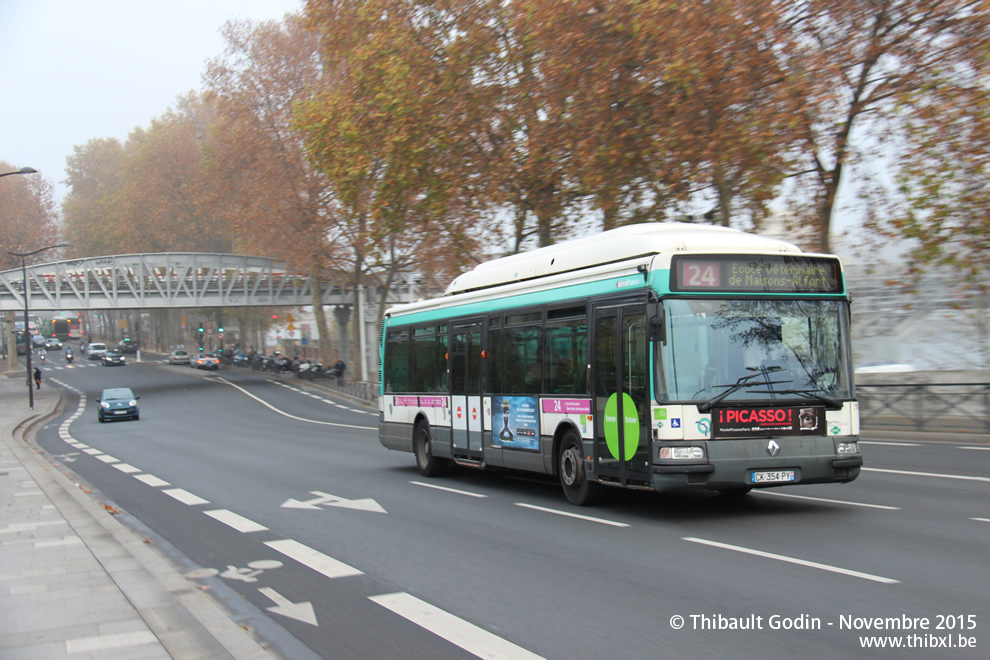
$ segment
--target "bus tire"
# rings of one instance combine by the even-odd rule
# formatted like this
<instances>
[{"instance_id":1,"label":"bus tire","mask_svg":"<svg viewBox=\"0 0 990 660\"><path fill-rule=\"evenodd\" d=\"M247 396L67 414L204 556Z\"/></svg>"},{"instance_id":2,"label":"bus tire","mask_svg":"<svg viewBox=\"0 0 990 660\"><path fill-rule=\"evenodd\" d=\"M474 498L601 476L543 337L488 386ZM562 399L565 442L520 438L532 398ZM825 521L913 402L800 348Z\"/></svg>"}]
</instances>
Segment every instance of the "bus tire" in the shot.
<instances>
[{"instance_id":1,"label":"bus tire","mask_svg":"<svg viewBox=\"0 0 990 660\"><path fill-rule=\"evenodd\" d=\"M569 430L564 433L560 446L558 457L558 472L561 486L569 502L579 506L592 505L602 500L603 488L600 484L589 482L586 478L584 467L582 443L580 436L573 430Z\"/></svg>"},{"instance_id":2,"label":"bus tire","mask_svg":"<svg viewBox=\"0 0 990 660\"><path fill-rule=\"evenodd\" d=\"M413 441L413 448L419 470L424 477L439 477L446 474L449 464L449 460L436 457L432 453L432 447L430 439L429 426L424 422L420 422L415 426Z\"/></svg>"}]
</instances>

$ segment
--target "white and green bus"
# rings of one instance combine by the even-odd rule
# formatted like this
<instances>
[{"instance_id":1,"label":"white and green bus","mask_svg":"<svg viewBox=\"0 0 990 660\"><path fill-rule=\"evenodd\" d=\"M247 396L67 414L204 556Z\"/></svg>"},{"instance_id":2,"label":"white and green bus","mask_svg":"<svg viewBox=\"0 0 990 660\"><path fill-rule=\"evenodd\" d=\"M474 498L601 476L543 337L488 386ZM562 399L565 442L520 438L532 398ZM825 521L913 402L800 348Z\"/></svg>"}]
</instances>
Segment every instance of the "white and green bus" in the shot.
<instances>
[{"instance_id":1,"label":"white and green bus","mask_svg":"<svg viewBox=\"0 0 990 660\"><path fill-rule=\"evenodd\" d=\"M805 253L790 243L722 227L661 223L633 225L484 263L455 279L441 298L394 307L385 314L381 343L380 440L386 448L414 453L422 475L441 476L452 465L537 472L557 476L569 501L581 505L594 503L606 486L657 491L694 488L739 495L755 488L851 481L860 473L859 412L854 395L848 295L838 257Z\"/></svg>"}]
</instances>

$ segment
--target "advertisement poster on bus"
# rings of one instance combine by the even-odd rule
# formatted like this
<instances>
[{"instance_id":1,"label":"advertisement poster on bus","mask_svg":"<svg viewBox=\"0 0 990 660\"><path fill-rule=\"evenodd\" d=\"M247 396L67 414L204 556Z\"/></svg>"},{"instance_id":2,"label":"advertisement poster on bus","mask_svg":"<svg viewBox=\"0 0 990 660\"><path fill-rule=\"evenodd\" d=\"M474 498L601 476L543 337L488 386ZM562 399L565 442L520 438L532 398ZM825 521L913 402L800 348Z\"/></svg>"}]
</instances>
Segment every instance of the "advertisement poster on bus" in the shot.
<instances>
[{"instance_id":1,"label":"advertisement poster on bus","mask_svg":"<svg viewBox=\"0 0 990 660\"><path fill-rule=\"evenodd\" d=\"M539 421L537 396L495 396L492 400L493 409L492 414L493 429L492 434L492 446L496 447L531 450L539 450Z\"/></svg>"},{"instance_id":2,"label":"advertisement poster on bus","mask_svg":"<svg viewBox=\"0 0 990 660\"><path fill-rule=\"evenodd\" d=\"M825 414L823 408L810 406L783 406L777 407L756 406L752 407L740 407L720 408L712 411L713 423L712 435L714 439L794 435L825 435Z\"/></svg>"}]
</instances>

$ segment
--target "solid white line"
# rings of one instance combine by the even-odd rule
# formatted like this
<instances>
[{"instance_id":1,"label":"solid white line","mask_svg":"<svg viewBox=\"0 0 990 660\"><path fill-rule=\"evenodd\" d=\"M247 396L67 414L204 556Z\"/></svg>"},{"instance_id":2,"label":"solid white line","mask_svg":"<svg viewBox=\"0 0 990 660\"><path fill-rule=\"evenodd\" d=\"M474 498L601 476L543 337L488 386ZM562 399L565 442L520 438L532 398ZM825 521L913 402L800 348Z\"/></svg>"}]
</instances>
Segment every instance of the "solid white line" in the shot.
<instances>
[{"instance_id":1,"label":"solid white line","mask_svg":"<svg viewBox=\"0 0 990 660\"><path fill-rule=\"evenodd\" d=\"M990 482L990 478L982 477L959 475L954 475L934 473L898 470L862 467L861 470L876 472L917 476L923 476L973 481Z\"/></svg>"},{"instance_id":2,"label":"solid white line","mask_svg":"<svg viewBox=\"0 0 990 660\"><path fill-rule=\"evenodd\" d=\"M400 592L369 597L369 599L470 653L486 660L510 659L538 659L542 657L514 644L406 593Z\"/></svg>"},{"instance_id":3,"label":"solid white line","mask_svg":"<svg viewBox=\"0 0 990 660\"><path fill-rule=\"evenodd\" d=\"M284 540L265 542L265 545L302 564L332 579L336 578L362 575L362 572L348 565L296 541L289 539Z\"/></svg>"},{"instance_id":4,"label":"solid white line","mask_svg":"<svg viewBox=\"0 0 990 660\"><path fill-rule=\"evenodd\" d=\"M189 505L195 505L208 504L209 501L185 490L180 488L175 488L160 491L166 494L184 504Z\"/></svg>"},{"instance_id":5,"label":"solid white line","mask_svg":"<svg viewBox=\"0 0 990 660\"><path fill-rule=\"evenodd\" d=\"M268 528L251 520L225 509L218 510L204 511L205 514L243 533L249 533L259 531L266 531Z\"/></svg>"},{"instance_id":6,"label":"solid white line","mask_svg":"<svg viewBox=\"0 0 990 660\"><path fill-rule=\"evenodd\" d=\"M856 502L822 498L785 493L771 492L760 491L758 494L809 500L832 503L890 510L900 510L900 507L862 503Z\"/></svg>"},{"instance_id":7,"label":"solid white line","mask_svg":"<svg viewBox=\"0 0 990 660\"><path fill-rule=\"evenodd\" d=\"M363 426L334 423L304 418L289 414L277 408L260 398L252 394L243 388L219 376L216 380L231 386L275 412L286 417L300 421L315 424L336 427L369 430L378 428L374 426Z\"/></svg>"},{"instance_id":8,"label":"solid white line","mask_svg":"<svg viewBox=\"0 0 990 660\"><path fill-rule=\"evenodd\" d=\"M135 479L139 480L148 485L154 487L168 486L170 483L153 475L147 474L143 474L139 475L135 475Z\"/></svg>"},{"instance_id":9,"label":"solid white line","mask_svg":"<svg viewBox=\"0 0 990 660\"><path fill-rule=\"evenodd\" d=\"M892 579L833 566L772 553L692 537L682 537L683 540L758 556L818 569L888 584L895 584L900 582Z\"/></svg>"},{"instance_id":10,"label":"solid white line","mask_svg":"<svg viewBox=\"0 0 990 660\"><path fill-rule=\"evenodd\" d=\"M416 481L412 481L409 483L416 485L452 493L478 498L487 498L487 495L465 491L442 486Z\"/></svg>"},{"instance_id":11,"label":"solid white line","mask_svg":"<svg viewBox=\"0 0 990 660\"><path fill-rule=\"evenodd\" d=\"M131 474L142 471L141 469L126 463L115 463L113 467L127 474Z\"/></svg>"},{"instance_id":12,"label":"solid white line","mask_svg":"<svg viewBox=\"0 0 990 660\"><path fill-rule=\"evenodd\" d=\"M883 441L866 441L860 440L858 443L868 445L882 445L893 446L916 447L921 445L918 443L887 442Z\"/></svg>"},{"instance_id":13,"label":"solid white line","mask_svg":"<svg viewBox=\"0 0 990 660\"><path fill-rule=\"evenodd\" d=\"M518 502L514 505L521 507L559 515L612 526L621 527L629 527L628 524L567 512Z\"/></svg>"},{"instance_id":14,"label":"solid white line","mask_svg":"<svg viewBox=\"0 0 990 660\"><path fill-rule=\"evenodd\" d=\"M990 447L976 446L960 446L959 449L976 450L986 451L990 451Z\"/></svg>"},{"instance_id":15,"label":"solid white line","mask_svg":"<svg viewBox=\"0 0 990 660\"><path fill-rule=\"evenodd\" d=\"M971 520L990 523L990 519L974 517L975 518L971 518Z\"/></svg>"}]
</instances>

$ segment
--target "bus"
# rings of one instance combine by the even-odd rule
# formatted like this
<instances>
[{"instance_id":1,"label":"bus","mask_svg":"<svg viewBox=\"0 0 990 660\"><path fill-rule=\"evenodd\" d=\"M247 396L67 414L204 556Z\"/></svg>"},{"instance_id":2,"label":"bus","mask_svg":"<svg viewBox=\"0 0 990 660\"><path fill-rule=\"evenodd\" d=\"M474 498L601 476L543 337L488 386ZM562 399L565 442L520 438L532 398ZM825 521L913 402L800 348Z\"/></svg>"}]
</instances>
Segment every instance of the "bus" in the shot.
<instances>
[{"instance_id":1,"label":"bus","mask_svg":"<svg viewBox=\"0 0 990 660\"><path fill-rule=\"evenodd\" d=\"M80 322L78 318L70 317L60 317L52 320L52 334L57 337L60 341L65 342L72 340L79 340L81 337L80 326Z\"/></svg>"},{"instance_id":2,"label":"bus","mask_svg":"<svg viewBox=\"0 0 990 660\"><path fill-rule=\"evenodd\" d=\"M854 394L848 293L838 257L805 253L791 243L718 226L658 223L633 225L484 263L454 279L441 298L395 306L384 315L380 345L379 440L385 448L413 453L420 473L428 477L440 477L452 466L530 471L556 477L570 503L587 506L600 500L607 487L657 491L704 489L737 496L756 488L850 482L860 473L859 410Z\"/></svg>"}]
</instances>

